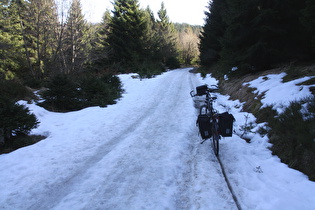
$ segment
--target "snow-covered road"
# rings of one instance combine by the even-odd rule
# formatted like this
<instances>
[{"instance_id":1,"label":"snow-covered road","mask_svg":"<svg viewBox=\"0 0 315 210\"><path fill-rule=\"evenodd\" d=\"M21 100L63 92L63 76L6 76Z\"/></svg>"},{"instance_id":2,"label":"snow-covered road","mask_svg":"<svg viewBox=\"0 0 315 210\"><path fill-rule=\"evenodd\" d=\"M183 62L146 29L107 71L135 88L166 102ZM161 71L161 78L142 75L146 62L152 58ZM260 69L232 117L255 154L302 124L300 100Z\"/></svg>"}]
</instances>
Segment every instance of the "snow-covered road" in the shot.
<instances>
[{"instance_id":1,"label":"snow-covered road","mask_svg":"<svg viewBox=\"0 0 315 210\"><path fill-rule=\"evenodd\" d=\"M211 149L209 140L202 144L195 125L197 112L189 93L196 86L206 83L211 85L217 82L209 76L205 81L197 74L188 73L190 69L180 69L165 73L155 78L142 80L132 79L131 75L119 75L126 91L119 103L105 108L93 107L78 111L61 114L49 112L33 104L27 105L41 121L40 127L34 130L33 134L46 134L48 138L34 145L20 149L12 153L0 156L0 209L59 209L180 209L237 209L224 178L219 164ZM302 209L312 209L315 205L312 195L315 191L313 182L308 181L304 175L283 165L267 148L267 140L257 135L252 136L253 144L248 144L236 135L231 138L221 139L221 158L231 183L243 209L288 209L298 207ZM219 95L216 107L221 111L231 110L237 120L235 124L236 131L244 122L244 113L240 112L241 106L239 102L227 101L228 97ZM246 114L250 121L255 120L252 115Z\"/></svg>"},{"instance_id":2,"label":"snow-covered road","mask_svg":"<svg viewBox=\"0 0 315 210\"><path fill-rule=\"evenodd\" d=\"M232 209L236 207L226 185L219 166L209 147L199 148L199 139L195 125L196 112L189 94L197 80L194 74L187 73L189 69L171 71L154 79L141 81L137 80L125 84L126 93L121 101L117 104L103 109L94 107L82 111L65 114L53 114L34 106L34 111L40 119L41 124L36 133L49 133L48 139L30 147L19 150L11 154L1 156L1 163L8 164L5 168L15 174L11 177L3 177L7 180L1 184L0 209L168 209L174 209L225 208ZM123 75L122 80L130 78L130 75ZM12 161L12 156L17 158ZM23 157L23 161L18 160Z\"/></svg>"}]
</instances>

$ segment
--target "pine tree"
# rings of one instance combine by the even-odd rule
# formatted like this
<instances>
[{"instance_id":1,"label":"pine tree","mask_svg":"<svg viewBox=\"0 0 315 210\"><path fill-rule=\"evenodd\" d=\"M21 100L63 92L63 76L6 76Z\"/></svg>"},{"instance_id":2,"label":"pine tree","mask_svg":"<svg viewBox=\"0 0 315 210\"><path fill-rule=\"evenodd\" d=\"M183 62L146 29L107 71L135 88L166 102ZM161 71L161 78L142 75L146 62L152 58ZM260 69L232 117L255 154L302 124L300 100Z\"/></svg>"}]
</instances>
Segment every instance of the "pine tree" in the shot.
<instances>
[{"instance_id":1,"label":"pine tree","mask_svg":"<svg viewBox=\"0 0 315 210\"><path fill-rule=\"evenodd\" d=\"M203 31L200 36L200 43L199 47L200 53L200 61L201 65L208 66L217 62L220 58L220 53L222 49L221 40L225 33L226 28L226 24L223 19L223 14L227 11L227 7L226 0L214 0L209 3L208 11L205 12L206 18L206 22L203 28Z\"/></svg>"},{"instance_id":2,"label":"pine tree","mask_svg":"<svg viewBox=\"0 0 315 210\"><path fill-rule=\"evenodd\" d=\"M34 78L39 79L43 78L45 74L49 72L49 67L51 66L51 62L52 56L56 47L56 37L55 35L58 24L57 9L54 0L29 0L27 1L17 1L19 5L19 15L21 22L21 30L24 42L25 49L26 55L26 59L28 60L30 72Z\"/></svg>"},{"instance_id":3,"label":"pine tree","mask_svg":"<svg viewBox=\"0 0 315 210\"><path fill-rule=\"evenodd\" d=\"M286 62L296 60L303 60L303 57L307 56L308 42L308 35L304 27L301 23L301 11L304 7L305 0L288 0L290 1L279 0L272 2L264 0L260 0L258 6L258 12L257 16L252 23L252 28L256 28L257 38L256 43L251 46L248 51L248 54L253 54L257 56L250 58L250 62L257 67L260 66L265 69L270 67L277 63Z\"/></svg>"},{"instance_id":4,"label":"pine tree","mask_svg":"<svg viewBox=\"0 0 315 210\"><path fill-rule=\"evenodd\" d=\"M146 28L144 38L144 45L145 49L146 59L153 62L159 62L161 61L161 57L159 57L158 53L160 46L160 42L156 28L157 28L157 23L154 16L153 12L150 8L149 5L144 12L145 12L146 20Z\"/></svg>"},{"instance_id":5,"label":"pine tree","mask_svg":"<svg viewBox=\"0 0 315 210\"><path fill-rule=\"evenodd\" d=\"M89 68L90 70L98 72L108 68L109 62L109 49L108 36L110 32L109 29L109 24L111 20L111 15L109 10L106 10L106 11L103 16L102 21L101 23L93 27L95 31L94 30L94 35L91 40L91 45L92 49L89 55Z\"/></svg>"},{"instance_id":6,"label":"pine tree","mask_svg":"<svg viewBox=\"0 0 315 210\"><path fill-rule=\"evenodd\" d=\"M305 3L305 7L302 11L302 16L301 20L303 24L307 29L307 31L310 36L309 38L310 42L309 46L311 47L312 58L315 58L315 1L313 0L306 0Z\"/></svg>"},{"instance_id":7,"label":"pine tree","mask_svg":"<svg viewBox=\"0 0 315 210\"><path fill-rule=\"evenodd\" d=\"M88 32L89 28L83 14L82 13L82 9L81 5L80 0L73 0L71 6L69 10L65 28L63 48L64 56L64 73L68 74L70 73L82 71L84 63L85 63L88 56L88 45L89 41Z\"/></svg>"},{"instance_id":8,"label":"pine tree","mask_svg":"<svg viewBox=\"0 0 315 210\"><path fill-rule=\"evenodd\" d=\"M165 7L163 2L162 1L161 6L161 7L158 13L159 20L157 21L158 25L158 35L160 38L159 42L160 44L160 49L159 53L162 58L162 62L165 64L167 63L168 59L172 59L176 58L178 54L177 51L177 47L176 45L177 41L177 37L178 35L176 33L174 24L170 22L169 18L167 14L167 11Z\"/></svg>"},{"instance_id":9,"label":"pine tree","mask_svg":"<svg viewBox=\"0 0 315 210\"><path fill-rule=\"evenodd\" d=\"M6 79L12 79L17 75L21 74L21 68L25 65L25 61L21 55L21 51L23 54L23 44L22 37L20 32L21 26L20 28L20 23L18 19L17 9L17 5L13 2L5 1L1 1L0 4L0 74L2 74L2 77Z\"/></svg>"},{"instance_id":10,"label":"pine tree","mask_svg":"<svg viewBox=\"0 0 315 210\"><path fill-rule=\"evenodd\" d=\"M250 52L249 48L257 42L257 28L253 27L252 22L257 15L258 11L258 0L249 1L247 0L227 0L227 11L223 15L223 19L227 26L223 37L221 40L222 49L220 53L220 62L227 66L227 70L236 65L239 69L244 69L244 71L250 71L257 67L254 63L251 62L251 58L256 56L255 52Z\"/></svg>"},{"instance_id":11,"label":"pine tree","mask_svg":"<svg viewBox=\"0 0 315 210\"><path fill-rule=\"evenodd\" d=\"M144 41L146 29L146 20L144 11L141 10L139 4L137 0L114 0L114 7L113 16L111 20L110 27L110 32L108 36L108 43L110 43L110 47L111 51L110 59L112 64L119 63L125 71L130 71L135 70L143 60L145 57L144 45Z\"/></svg>"}]
</instances>

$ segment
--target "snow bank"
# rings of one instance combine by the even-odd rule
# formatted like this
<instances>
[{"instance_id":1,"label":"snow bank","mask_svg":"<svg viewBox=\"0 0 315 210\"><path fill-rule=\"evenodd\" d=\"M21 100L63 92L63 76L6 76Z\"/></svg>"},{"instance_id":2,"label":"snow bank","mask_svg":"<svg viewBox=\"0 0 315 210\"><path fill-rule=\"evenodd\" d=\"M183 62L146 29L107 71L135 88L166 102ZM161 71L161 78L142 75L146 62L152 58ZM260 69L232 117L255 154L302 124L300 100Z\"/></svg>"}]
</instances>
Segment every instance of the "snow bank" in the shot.
<instances>
[{"instance_id":1,"label":"snow bank","mask_svg":"<svg viewBox=\"0 0 315 210\"><path fill-rule=\"evenodd\" d=\"M283 83L282 80L286 75L286 73L281 73L279 74L270 74L266 76L262 76L248 83L244 83L244 85L249 85L249 87L257 89L253 92L258 95L264 95L261 101L263 104L262 108L272 105L274 109L278 111L278 113L282 113L284 110L284 108L289 106L290 102L300 100L304 98L312 95L309 89L312 85L297 85L314 77L305 77L291 81Z\"/></svg>"}]
</instances>

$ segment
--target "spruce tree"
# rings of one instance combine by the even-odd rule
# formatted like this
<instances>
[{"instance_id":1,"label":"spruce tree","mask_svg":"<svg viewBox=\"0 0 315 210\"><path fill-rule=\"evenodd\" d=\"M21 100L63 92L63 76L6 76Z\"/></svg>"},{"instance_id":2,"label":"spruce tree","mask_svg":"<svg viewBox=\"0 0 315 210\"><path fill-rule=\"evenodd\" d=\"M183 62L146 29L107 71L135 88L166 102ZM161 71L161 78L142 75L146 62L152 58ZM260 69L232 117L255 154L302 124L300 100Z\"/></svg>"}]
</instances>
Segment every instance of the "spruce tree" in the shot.
<instances>
[{"instance_id":1,"label":"spruce tree","mask_svg":"<svg viewBox=\"0 0 315 210\"><path fill-rule=\"evenodd\" d=\"M111 20L110 27L110 32L108 36L108 43L110 43L110 49L111 51L110 60L112 64L119 63L124 71L132 71L137 70L138 66L142 63L145 57L144 44L145 35L146 29L146 18L144 11L141 10L139 4L137 0L114 0L114 7L113 16Z\"/></svg>"},{"instance_id":2,"label":"spruce tree","mask_svg":"<svg viewBox=\"0 0 315 210\"><path fill-rule=\"evenodd\" d=\"M307 34L309 34L309 45L311 48L311 53L313 60L315 57L315 1L313 0L306 0L305 3L305 7L302 11L302 16L301 20L303 25L307 28Z\"/></svg>"},{"instance_id":3,"label":"spruce tree","mask_svg":"<svg viewBox=\"0 0 315 210\"><path fill-rule=\"evenodd\" d=\"M56 48L56 39L55 35L58 24L57 9L54 0L48 0L44 1L40 0L29 0L27 1L17 1L19 8L19 15L21 22L21 31L23 38L25 49L25 56L28 61L29 65L29 69L33 77L37 79L42 79L49 71L49 67L51 67L51 63L52 57Z\"/></svg>"},{"instance_id":4,"label":"spruce tree","mask_svg":"<svg viewBox=\"0 0 315 210\"><path fill-rule=\"evenodd\" d=\"M160 44L159 48L160 48L159 52L161 57L162 57L162 62L167 65L168 60L170 61L178 56L176 42L177 44L177 35L174 24L170 22L168 15L167 16L167 11L165 7L163 2L162 1L161 6L161 7L158 13L159 20L157 21L158 25L158 35L160 38L159 42Z\"/></svg>"},{"instance_id":5,"label":"spruce tree","mask_svg":"<svg viewBox=\"0 0 315 210\"><path fill-rule=\"evenodd\" d=\"M65 62L64 71L67 74L82 71L84 63L85 63L88 56L88 52L87 52L89 40L88 33L88 26L83 14L82 13L82 9L81 5L80 0L73 0L71 6L69 10L65 28L63 48Z\"/></svg>"},{"instance_id":6,"label":"spruce tree","mask_svg":"<svg viewBox=\"0 0 315 210\"><path fill-rule=\"evenodd\" d=\"M12 136L23 135L27 135L32 129L37 127L39 123L35 115L29 112L29 109L23 106L15 103L22 98L29 96L29 91L25 87L15 80L4 80L0 78L0 138L4 139L6 147L11 147L13 142Z\"/></svg>"},{"instance_id":7,"label":"spruce tree","mask_svg":"<svg viewBox=\"0 0 315 210\"><path fill-rule=\"evenodd\" d=\"M219 61L220 53L222 49L221 40L225 33L226 28L226 24L223 19L223 14L227 11L227 7L226 0L214 0L210 2L208 8L210 10L205 12L206 18L206 22L203 28L203 31L200 36L200 43L199 47L200 53L200 61L201 65L205 66L209 66Z\"/></svg>"},{"instance_id":8,"label":"spruce tree","mask_svg":"<svg viewBox=\"0 0 315 210\"><path fill-rule=\"evenodd\" d=\"M227 11L224 15L224 21L227 26L224 36L221 42L222 48L220 55L220 62L226 64L227 67L237 66L244 73L253 72L270 68L279 63L288 62L298 60L303 60L308 54L308 35L305 29L300 22L301 18L301 11L304 7L304 0L278 0L274 1L260 0L254 0L250 1L244 0L227 0Z\"/></svg>"},{"instance_id":9,"label":"spruce tree","mask_svg":"<svg viewBox=\"0 0 315 210\"><path fill-rule=\"evenodd\" d=\"M144 37L143 42L144 40L144 49L146 56L147 54L146 59L149 61L156 62L160 62L161 58L158 56L159 44L159 38L156 30L157 24L152 11L149 6L148 6L144 12L145 14L146 24L146 28Z\"/></svg>"},{"instance_id":10,"label":"spruce tree","mask_svg":"<svg viewBox=\"0 0 315 210\"><path fill-rule=\"evenodd\" d=\"M1 1L0 4L0 72L0 76L6 79L13 79L16 75L21 75L23 66L26 65L25 61L21 55L21 51L23 54L23 46L22 37L20 31L21 27L18 19L17 6L14 2L5 1Z\"/></svg>"},{"instance_id":11,"label":"spruce tree","mask_svg":"<svg viewBox=\"0 0 315 210\"><path fill-rule=\"evenodd\" d=\"M279 0L272 2L260 0L258 7L258 12L257 16L252 23L252 27L256 29L257 33L257 39L256 44L252 45L250 52L251 54L254 49L256 52L256 58L252 59L252 63L257 66L261 66L266 69L266 68L271 67L275 64L283 62L287 62L297 60L302 60L307 56L308 42L308 34L305 28L301 23L301 9L303 9L305 4L305 0L288 0L290 1Z\"/></svg>"},{"instance_id":12,"label":"spruce tree","mask_svg":"<svg viewBox=\"0 0 315 210\"><path fill-rule=\"evenodd\" d=\"M250 71L257 67L254 63L251 62L251 57L256 56L255 52L249 52L249 48L257 42L258 35L256 30L257 28L253 27L252 22L257 15L258 11L258 0L249 1L247 0L227 0L227 11L223 15L223 19L226 24L225 34L221 40L222 49L220 53L220 62L226 66L226 69L229 69L235 66L246 71Z\"/></svg>"},{"instance_id":13,"label":"spruce tree","mask_svg":"<svg viewBox=\"0 0 315 210\"><path fill-rule=\"evenodd\" d=\"M109 24L111 20L111 15L109 10L106 10L106 11L103 15L102 21L94 27L94 34L91 40L91 47L92 47L91 51L89 55L89 68L90 70L98 72L108 68L109 62L109 45L108 41L109 29Z\"/></svg>"}]
</instances>

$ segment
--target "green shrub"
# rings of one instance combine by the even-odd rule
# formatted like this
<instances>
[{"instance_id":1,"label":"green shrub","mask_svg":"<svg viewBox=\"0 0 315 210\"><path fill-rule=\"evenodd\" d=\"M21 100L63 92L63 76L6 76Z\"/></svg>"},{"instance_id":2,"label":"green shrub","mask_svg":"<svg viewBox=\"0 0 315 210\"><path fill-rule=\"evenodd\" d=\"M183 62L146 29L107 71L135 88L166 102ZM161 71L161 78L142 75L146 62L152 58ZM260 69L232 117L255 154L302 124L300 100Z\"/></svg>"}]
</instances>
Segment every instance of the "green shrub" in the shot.
<instances>
[{"instance_id":1,"label":"green shrub","mask_svg":"<svg viewBox=\"0 0 315 210\"><path fill-rule=\"evenodd\" d=\"M14 136L23 135L28 135L29 133L32 129L37 127L39 123L35 115L31 113L30 113L29 109L22 105L17 104L14 102L2 96L0 96L0 119L1 117L0 126L1 132L3 136L5 143L6 147L11 147L13 142L13 138Z\"/></svg>"},{"instance_id":2,"label":"green shrub","mask_svg":"<svg viewBox=\"0 0 315 210\"><path fill-rule=\"evenodd\" d=\"M79 100L79 92L78 85L67 76L65 75L56 75L48 84L48 90L45 91L42 96L45 101L38 104L40 105L48 109L48 110L57 111L72 111L81 109L83 107L83 103Z\"/></svg>"},{"instance_id":3,"label":"green shrub","mask_svg":"<svg viewBox=\"0 0 315 210\"><path fill-rule=\"evenodd\" d=\"M33 93L30 92L27 88L17 81L13 80L1 80L0 78L0 91L1 97L3 97L7 98L7 99L15 102L19 100L31 98L33 97Z\"/></svg>"},{"instance_id":4,"label":"green shrub","mask_svg":"<svg viewBox=\"0 0 315 210\"><path fill-rule=\"evenodd\" d=\"M111 100L110 91L109 85L108 85L98 78L87 78L89 79L84 79L81 83L81 90L80 88L81 95L81 99L84 103L85 106L99 106L104 107L108 104L112 102Z\"/></svg>"},{"instance_id":5,"label":"green shrub","mask_svg":"<svg viewBox=\"0 0 315 210\"><path fill-rule=\"evenodd\" d=\"M256 116L257 120L258 123L265 122L267 122L274 119L274 115L275 116L277 115L277 111L273 109L272 110L272 106L268 106L261 109L258 108L258 110L255 105L251 106L256 109L253 109L258 111L255 111L254 115ZM261 104L260 102L257 106L261 106Z\"/></svg>"},{"instance_id":6,"label":"green shrub","mask_svg":"<svg viewBox=\"0 0 315 210\"><path fill-rule=\"evenodd\" d=\"M146 78L151 78L155 77L155 76L160 74L165 71L165 69L162 64L161 64L154 62L145 62L141 64L140 64L134 72L139 74L139 75L141 79Z\"/></svg>"},{"instance_id":7,"label":"green shrub","mask_svg":"<svg viewBox=\"0 0 315 210\"><path fill-rule=\"evenodd\" d=\"M112 99L112 102L114 102L114 100L120 98L123 91L122 85L120 80L117 76L109 74L105 74L107 75L103 75L101 78L102 81L109 86L110 91L110 95Z\"/></svg>"},{"instance_id":8,"label":"green shrub","mask_svg":"<svg viewBox=\"0 0 315 210\"><path fill-rule=\"evenodd\" d=\"M169 69L173 69L180 68L180 61L175 57L172 57L168 58L165 64Z\"/></svg>"},{"instance_id":9,"label":"green shrub","mask_svg":"<svg viewBox=\"0 0 315 210\"><path fill-rule=\"evenodd\" d=\"M293 168L301 171L308 175L311 180L315 181L315 164L314 166L315 158L315 125L314 98L310 98L299 102L292 102L288 108L281 114L275 118L271 117L268 120L268 125L271 129L269 133L270 142L274 145L270 148L282 161L288 165ZM308 107L306 109L302 107Z\"/></svg>"},{"instance_id":10,"label":"green shrub","mask_svg":"<svg viewBox=\"0 0 315 210\"><path fill-rule=\"evenodd\" d=\"M85 107L92 106L97 106L104 107L110 104L114 104L116 99L120 97L122 92L122 87L120 79L116 76L108 74L109 75L104 75L100 78L96 77L92 77L83 79L80 84L81 100L84 101L84 105Z\"/></svg>"},{"instance_id":11,"label":"green shrub","mask_svg":"<svg viewBox=\"0 0 315 210\"><path fill-rule=\"evenodd\" d=\"M39 104L45 108L54 111L70 111L79 110L91 106L99 106L104 107L110 104L115 103L115 99L121 97L122 91L122 86L120 81L117 76L109 75L105 75L101 77L91 76L84 78L79 79L76 84L72 79L65 75L58 75L50 82L48 86L48 90L43 93L43 98L45 101Z\"/></svg>"},{"instance_id":12,"label":"green shrub","mask_svg":"<svg viewBox=\"0 0 315 210\"><path fill-rule=\"evenodd\" d=\"M4 139L4 144L0 142L2 144L0 149L12 148L14 143L19 144L19 139L15 140L16 137L21 135L26 136L29 134L32 129L37 127L39 123L35 115L30 113L29 109L22 105L15 103L19 100L23 99L27 99L33 97L31 92L28 90L21 84L17 81L0 80L0 138L2 142Z\"/></svg>"}]
</instances>

